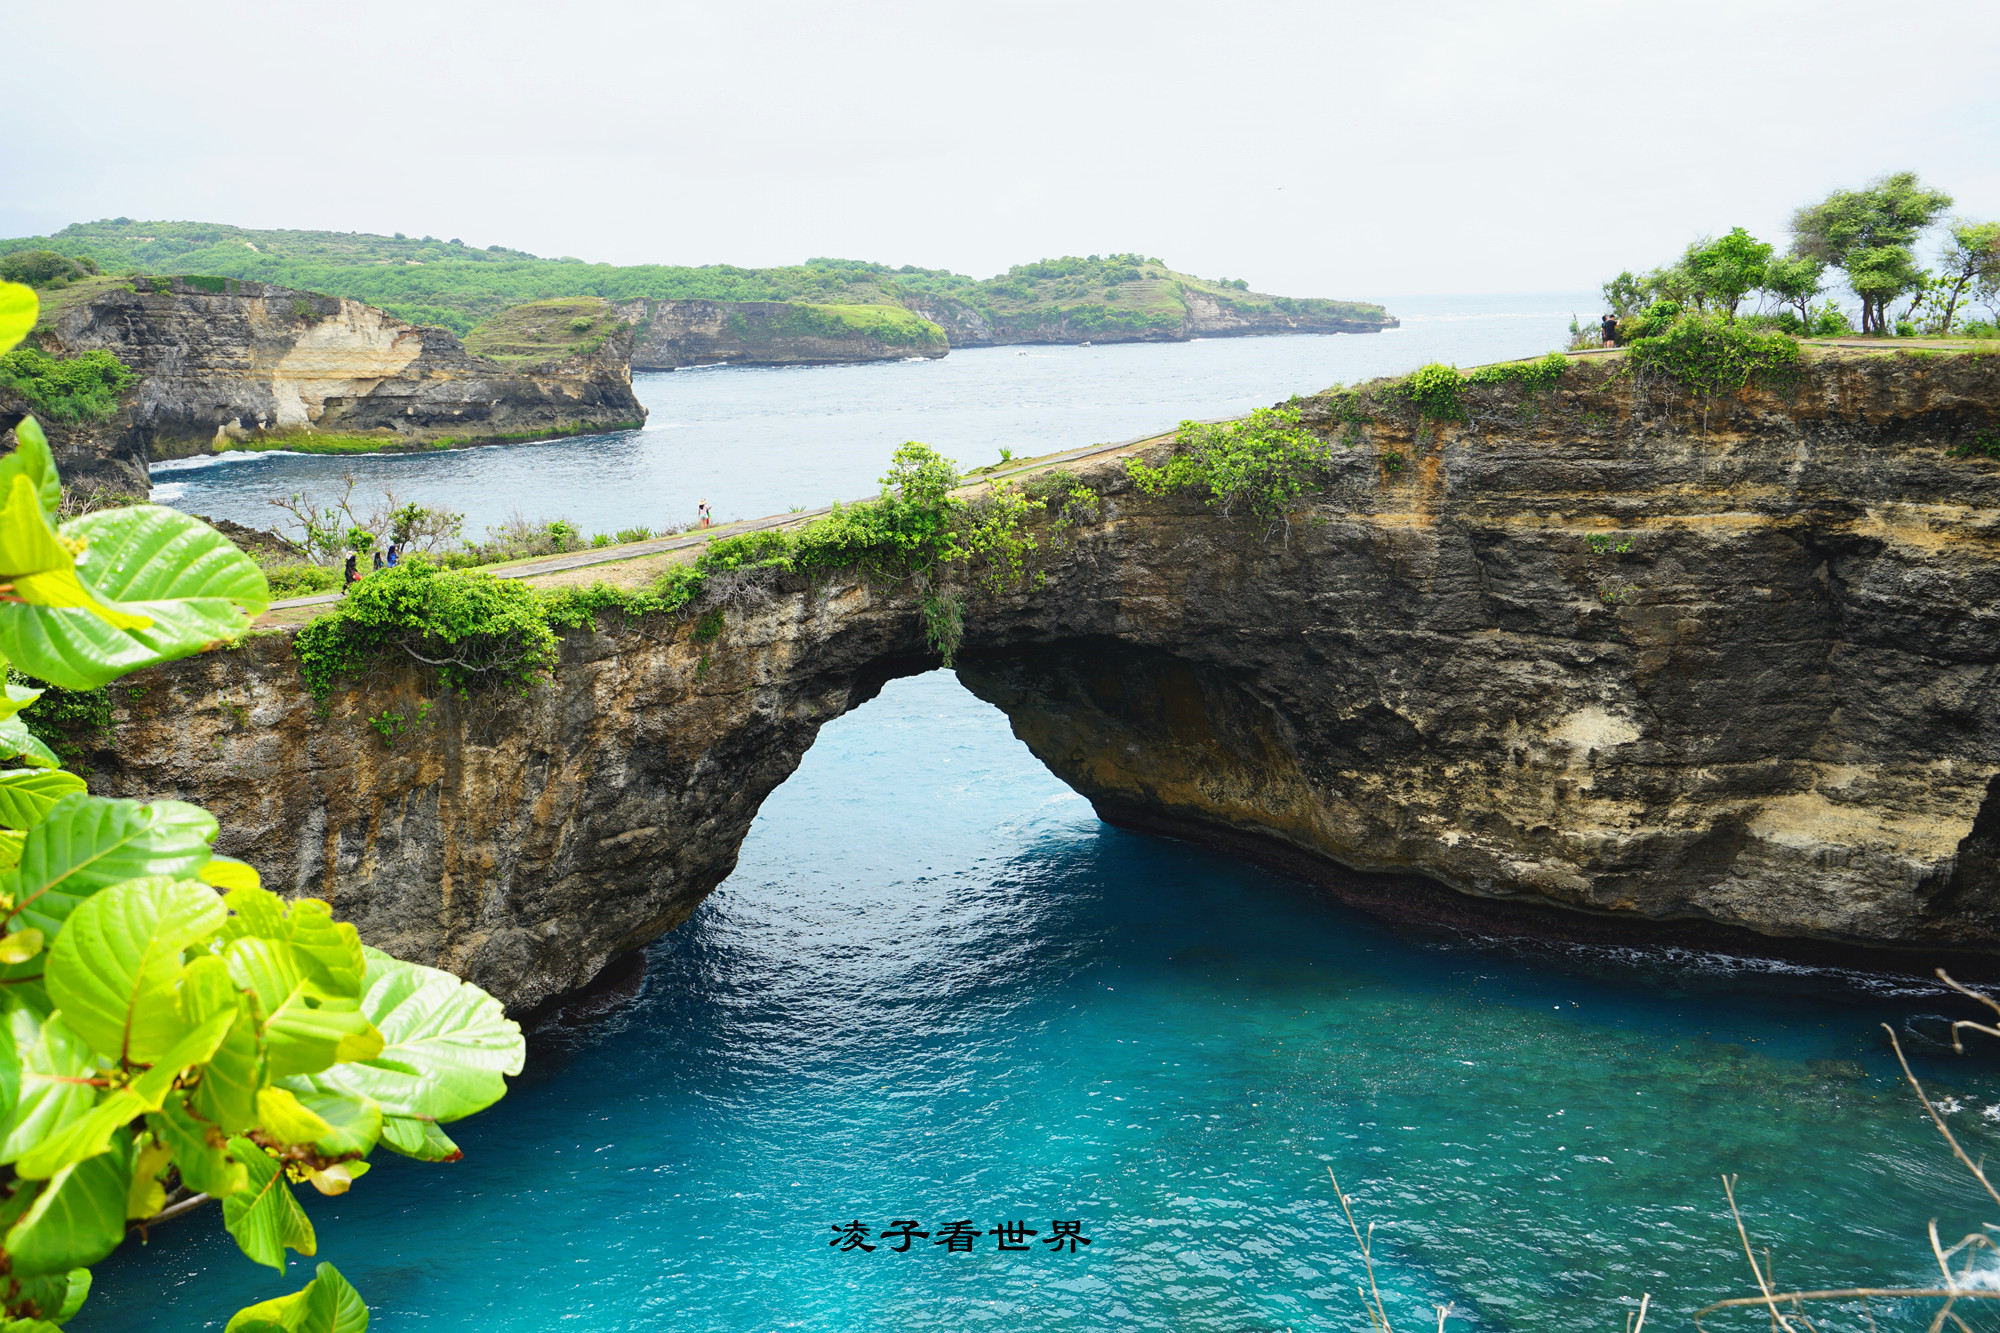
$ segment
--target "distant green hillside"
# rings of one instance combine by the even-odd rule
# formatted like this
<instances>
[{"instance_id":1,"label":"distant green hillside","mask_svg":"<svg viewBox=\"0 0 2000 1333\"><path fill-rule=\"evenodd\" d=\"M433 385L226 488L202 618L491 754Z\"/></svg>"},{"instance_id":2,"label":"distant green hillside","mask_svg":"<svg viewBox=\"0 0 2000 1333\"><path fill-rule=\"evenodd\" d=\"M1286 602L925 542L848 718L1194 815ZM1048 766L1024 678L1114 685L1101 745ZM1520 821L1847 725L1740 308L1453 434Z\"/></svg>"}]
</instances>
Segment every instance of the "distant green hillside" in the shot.
<instances>
[{"instance_id":1,"label":"distant green hillside","mask_svg":"<svg viewBox=\"0 0 2000 1333\"><path fill-rule=\"evenodd\" d=\"M73 225L51 236L0 240L0 255L37 248L94 261L106 273L201 274L245 278L362 300L410 321L444 325L463 335L490 316L523 303L574 297L790 301L833 306L904 305L939 298L976 310L997 326L1018 327L1057 323L1088 336L1178 328L1194 295L1235 311L1383 322L1381 307L1352 302L1272 296L1248 292L1245 285L1198 279L1139 255L1072 257L1016 266L1002 276L981 280L944 271L821 258L796 266L762 268L590 264L571 257L548 259L500 247L472 248L460 241L319 231L264 231L193 222L138 222L123 218Z\"/></svg>"}]
</instances>

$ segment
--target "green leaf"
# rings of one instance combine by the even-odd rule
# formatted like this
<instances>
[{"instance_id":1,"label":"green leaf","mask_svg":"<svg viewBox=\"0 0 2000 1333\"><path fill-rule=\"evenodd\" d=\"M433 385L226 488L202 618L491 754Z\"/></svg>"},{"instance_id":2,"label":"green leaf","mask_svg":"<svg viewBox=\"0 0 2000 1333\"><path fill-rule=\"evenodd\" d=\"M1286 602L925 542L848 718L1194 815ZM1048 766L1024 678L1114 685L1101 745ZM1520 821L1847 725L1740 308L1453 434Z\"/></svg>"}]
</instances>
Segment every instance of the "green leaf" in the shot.
<instances>
[{"instance_id":1,"label":"green leaf","mask_svg":"<svg viewBox=\"0 0 2000 1333\"><path fill-rule=\"evenodd\" d=\"M30 732L24 721L17 717L0 718L0 758L13 759L17 758L28 764L43 768L58 768L61 760L41 741Z\"/></svg>"},{"instance_id":2,"label":"green leaf","mask_svg":"<svg viewBox=\"0 0 2000 1333\"><path fill-rule=\"evenodd\" d=\"M352 1094L315 1089L307 1078L288 1079L289 1089L302 1109L320 1121L324 1128L310 1140L321 1153L328 1156L370 1152L381 1137L384 1119L380 1105L369 1098ZM290 1139L293 1143L306 1140Z\"/></svg>"},{"instance_id":3,"label":"green leaf","mask_svg":"<svg viewBox=\"0 0 2000 1333\"><path fill-rule=\"evenodd\" d=\"M265 1082L262 1052L256 1029L253 1000L237 990L226 963L220 957L204 956L191 960L180 978L179 1008L183 1021L193 1028L218 1014L233 1014L237 1018L210 1059L190 1103L195 1116L219 1126L226 1134L249 1129L256 1124L256 1095Z\"/></svg>"},{"instance_id":4,"label":"green leaf","mask_svg":"<svg viewBox=\"0 0 2000 1333\"><path fill-rule=\"evenodd\" d=\"M329 1262L318 1265L316 1278L299 1292L245 1308L230 1320L223 1333L366 1333L370 1314L358 1293Z\"/></svg>"},{"instance_id":5,"label":"green leaf","mask_svg":"<svg viewBox=\"0 0 2000 1333\"><path fill-rule=\"evenodd\" d=\"M287 1247L309 1256L315 1252L316 1238L309 1220L288 1187L280 1164L249 1139L238 1136L229 1140L230 1155L245 1168L249 1180L243 1189L223 1200L224 1222L246 1257L284 1272Z\"/></svg>"},{"instance_id":6,"label":"green leaf","mask_svg":"<svg viewBox=\"0 0 2000 1333\"><path fill-rule=\"evenodd\" d=\"M224 1012L183 1037L157 1064L125 1087L110 1090L87 1113L37 1142L15 1161L16 1173L25 1178L47 1178L72 1164L110 1149L112 1133L144 1114L159 1111L181 1070L206 1061L235 1017Z\"/></svg>"},{"instance_id":7,"label":"green leaf","mask_svg":"<svg viewBox=\"0 0 2000 1333\"><path fill-rule=\"evenodd\" d=\"M424 1161L447 1162L460 1160L463 1156L462 1150L434 1122L398 1117L384 1117L380 1142L398 1154Z\"/></svg>"},{"instance_id":8,"label":"green leaf","mask_svg":"<svg viewBox=\"0 0 2000 1333\"><path fill-rule=\"evenodd\" d=\"M5 1246L15 1275L64 1274L77 1267L88 1267L104 1259L123 1240L131 1164L130 1137L122 1131L113 1150L65 1168L47 1183L28 1210L7 1232Z\"/></svg>"},{"instance_id":9,"label":"green leaf","mask_svg":"<svg viewBox=\"0 0 2000 1333\"><path fill-rule=\"evenodd\" d=\"M144 630L152 626L149 617L108 604L78 575L76 555L52 526L42 505L37 482L17 467L0 488L0 581L11 585L12 601L2 604L9 615L0 618L0 642L5 640L6 626L46 611L71 610L98 617L119 630ZM29 674L38 674L26 659L8 652Z\"/></svg>"},{"instance_id":10,"label":"green leaf","mask_svg":"<svg viewBox=\"0 0 2000 1333\"><path fill-rule=\"evenodd\" d=\"M161 801L148 805L76 794L62 798L27 836L19 866L0 879L0 891L9 894L17 905L17 920L54 938L80 902L112 884L148 876L186 877L210 858L217 826L213 817L198 807L175 801Z\"/></svg>"},{"instance_id":11,"label":"green leaf","mask_svg":"<svg viewBox=\"0 0 2000 1333\"><path fill-rule=\"evenodd\" d=\"M18 866L22 848L25 842L25 832L9 829L0 829L0 872L11 870Z\"/></svg>"},{"instance_id":12,"label":"green leaf","mask_svg":"<svg viewBox=\"0 0 2000 1333\"><path fill-rule=\"evenodd\" d=\"M258 888L261 884L260 877L254 867L245 862L233 858L216 856L197 870L197 877L209 884L226 891L242 888Z\"/></svg>"},{"instance_id":13,"label":"green leaf","mask_svg":"<svg viewBox=\"0 0 2000 1333\"><path fill-rule=\"evenodd\" d=\"M370 1060L381 1053L384 1038L368 1020L355 999L330 995L314 978L303 952L287 942L245 936L231 941L222 954L237 985L254 993L264 1016L263 1035L270 1077L315 1073L341 1061Z\"/></svg>"},{"instance_id":14,"label":"green leaf","mask_svg":"<svg viewBox=\"0 0 2000 1333\"><path fill-rule=\"evenodd\" d=\"M0 687L0 718L11 717L42 697L44 691L32 689L9 682ZM0 460L0 467L4 467L5 460Z\"/></svg>"},{"instance_id":15,"label":"green leaf","mask_svg":"<svg viewBox=\"0 0 2000 1333\"><path fill-rule=\"evenodd\" d=\"M28 962L40 954L44 946L44 936L40 930L29 928L0 937L0 965L10 965Z\"/></svg>"},{"instance_id":16,"label":"green leaf","mask_svg":"<svg viewBox=\"0 0 2000 1333\"><path fill-rule=\"evenodd\" d=\"M147 1117L147 1124L154 1134L170 1147L184 1183L190 1188L217 1198L225 1198L247 1185L247 1171L227 1153L220 1128L191 1114L182 1098L170 1098L157 1113Z\"/></svg>"},{"instance_id":17,"label":"green leaf","mask_svg":"<svg viewBox=\"0 0 2000 1333\"><path fill-rule=\"evenodd\" d=\"M0 353L7 352L24 339L34 326L39 315L39 300L33 289L24 285L10 282L0 282Z\"/></svg>"},{"instance_id":18,"label":"green leaf","mask_svg":"<svg viewBox=\"0 0 2000 1333\"><path fill-rule=\"evenodd\" d=\"M92 1278L88 1269L80 1268L70 1271L66 1276L66 1289L63 1302L54 1320L59 1324L72 1318L80 1309L91 1290Z\"/></svg>"},{"instance_id":19,"label":"green leaf","mask_svg":"<svg viewBox=\"0 0 2000 1333\"><path fill-rule=\"evenodd\" d=\"M196 881L154 876L114 885L79 904L51 948L46 971L48 993L68 1024L106 1058L147 1065L161 1060L185 1034L174 991L183 969L182 950L219 930L228 914L215 890Z\"/></svg>"},{"instance_id":20,"label":"green leaf","mask_svg":"<svg viewBox=\"0 0 2000 1333\"><path fill-rule=\"evenodd\" d=\"M80 1080L97 1077L100 1073L86 1043L69 1029L60 1016L42 1020L30 1011L16 1008L7 1015L10 1046L22 1054L18 1099L0 1130L0 1161L12 1162L88 1114L97 1097L97 1090Z\"/></svg>"},{"instance_id":21,"label":"green leaf","mask_svg":"<svg viewBox=\"0 0 2000 1333\"><path fill-rule=\"evenodd\" d=\"M290 1145L311 1143L332 1132L332 1126L318 1115L306 1109L288 1088L270 1087L260 1091L257 1097L260 1127L280 1143Z\"/></svg>"},{"instance_id":22,"label":"green leaf","mask_svg":"<svg viewBox=\"0 0 2000 1333\"><path fill-rule=\"evenodd\" d=\"M0 459L0 495L10 494L13 476L26 476L35 489L40 506L47 521L53 525L60 508L62 488L56 464L42 428L34 418L28 417L15 426L17 446L14 452Z\"/></svg>"},{"instance_id":23,"label":"green leaf","mask_svg":"<svg viewBox=\"0 0 2000 1333\"><path fill-rule=\"evenodd\" d=\"M57 768L0 770L0 823L15 830L27 830L40 823L54 803L65 795L86 790L86 784L76 775Z\"/></svg>"},{"instance_id":24,"label":"green leaf","mask_svg":"<svg viewBox=\"0 0 2000 1333\"><path fill-rule=\"evenodd\" d=\"M86 606L58 604L67 587L57 586L35 606L0 603L0 649L24 672L64 688L87 690L143 666L174 660L235 639L253 618L269 606L269 590L255 561L197 518L161 506L137 505L88 514L63 525L62 537L89 543L82 569L96 601ZM112 623L120 617L145 619L146 625ZM0 568L8 565L5 542L0 542ZM21 560L47 551L24 548ZM14 518L11 507L1 517Z\"/></svg>"},{"instance_id":25,"label":"green leaf","mask_svg":"<svg viewBox=\"0 0 2000 1333\"><path fill-rule=\"evenodd\" d=\"M313 982L325 995L359 999L367 961L355 926L333 921L331 905L311 897L288 902L255 885L230 890L224 901L234 914L223 930L224 939L259 938L290 943Z\"/></svg>"},{"instance_id":26,"label":"green leaf","mask_svg":"<svg viewBox=\"0 0 2000 1333\"><path fill-rule=\"evenodd\" d=\"M171 1164L172 1149L154 1135L141 1138L134 1156L134 1165L127 1196L126 1213L128 1221L143 1221L154 1216L164 1207L165 1192L159 1176Z\"/></svg>"},{"instance_id":27,"label":"green leaf","mask_svg":"<svg viewBox=\"0 0 2000 1333\"><path fill-rule=\"evenodd\" d=\"M361 1009L381 1031L385 1044L378 1058L362 1063L341 1065L315 1077L315 1086L366 1095L380 1103L385 1114L448 1122L486 1108L506 1093L504 1076L522 1071L526 1045L517 1023L506 1018L499 1001L449 973L396 959L368 948L368 984Z\"/></svg>"}]
</instances>

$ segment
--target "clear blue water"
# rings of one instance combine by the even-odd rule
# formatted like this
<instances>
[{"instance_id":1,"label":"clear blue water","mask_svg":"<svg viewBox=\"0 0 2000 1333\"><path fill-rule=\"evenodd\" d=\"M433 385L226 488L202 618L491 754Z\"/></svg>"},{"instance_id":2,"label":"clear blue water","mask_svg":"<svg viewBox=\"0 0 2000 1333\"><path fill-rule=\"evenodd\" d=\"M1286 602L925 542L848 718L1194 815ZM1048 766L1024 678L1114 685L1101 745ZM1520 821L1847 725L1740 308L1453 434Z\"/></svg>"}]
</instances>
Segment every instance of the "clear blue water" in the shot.
<instances>
[{"instance_id":1,"label":"clear blue water","mask_svg":"<svg viewBox=\"0 0 2000 1333\"><path fill-rule=\"evenodd\" d=\"M1643 1291L1656 1301L1650 1327L1683 1327L1696 1305L1749 1289L1716 1176L1740 1172L1747 1219L1787 1285L1891 1284L1924 1279L1928 1218L1952 1239L1990 1215L1895 1077L1879 1022L1924 1042L1956 1007L1904 982L1656 949L1536 948L1387 927L1290 880L1188 846L1106 828L947 673L908 679L830 727L760 814L735 873L686 925L649 949L643 976L536 1031L531 1067L499 1106L454 1128L467 1160L430 1167L379 1154L377 1170L339 1200L304 1194L327 1258L359 1285L381 1330L1138 1329L1361 1329L1360 1264L1325 1173L1332 1166L1377 1234L1378 1277L1398 1328L1434 1325L1431 1306L1453 1303L1452 1328L1617 1328ZM741 494L746 514L784 507L791 449L823 482L791 503L862 491L898 438L1017 440L1017 453L1125 434L1372 372L1353 358L1388 355L1392 337L1232 341L1109 351L1113 385L1052 351L1045 405L1010 400L1011 351L924 366L672 375L648 388L698 404L712 495ZM103 1264L79 1333L219 1327L234 1308L304 1282L309 1262L280 1277L241 1258L212 1209L166 1227ZM670 489L675 435L658 415L643 436L380 462L398 468L472 467L454 486L485 496L531 456L585 524L608 525L625 486L573 489L621 448ZM1410 326L1405 363L1541 351L1569 318L1566 304L1536 321L1491 314ZM1035 1227L1031 1251L855 1251L828 1246L835 1223ZM1918 1064L1978 1152L2000 1138L2000 1075L1990 1055L1956 1058L1929 1042ZM327 460L268 458L188 472L190 508L227 509ZM970 366L965 392L906 405L903 372ZM1072 1256L1042 1245L1053 1219L1077 1219L1093 1245ZM1882 1328L1915 1327L1916 1311L1876 1307ZM1343 371L1312 361L1319 347L1349 358Z\"/></svg>"},{"instance_id":2,"label":"clear blue water","mask_svg":"<svg viewBox=\"0 0 2000 1333\"><path fill-rule=\"evenodd\" d=\"M1545 294L1521 297L1421 298L1390 303L1405 325L1384 334L1205 340L1182 344L958 350L943 359L862 366L660 372L635 375L635 391L651 411L646 429L599 436L412 455L322 456L238 453L155 466L156 500L265 528L283 517L268 501L300 491L330 493L344 472L360 478L359 492L375 496L392 486L400 497L467 514L465 533L474 537L518 511L528 518L568 517L589 532L687 523L705 498L721 519L748 518L870 494L898 443L922 439L969 468L996 460L1002 446L1023 457L1170 429L1181 419L1235 415L1291 396L1444 360L1466 366L1545 351L1563 343L1572 309L1588 315L1594 296Z\"/></svg>"},{"instance_id":3,"label":"clear blue water","mask_svg":"<svg viewBox=\"0 0 2000 1333\"><path fill-rule=\"evenodd\" d=\"M1384 1297L1411 1327L1432 1304L1456 1303L1459 1328L1621 1327L1621 1303L1652 1292L1659 1327L1684 1327L1689 1308L1746 1286L1716 1176L1739 1171L1748 1218L1787 1282L1840 1284L1920 1279L1929 1216L1955 1236L1987 1215L1897 1082L1876 1026L1941 1006L1794 971L1591 951L1536 956L1479 941L1408 936L1342 909L1301 885L1198 849L1106 828L1012 738L1002 716L935 672L903 682L829 728L758 818L736 873L685 926L653 946L636 1000L593 1021L537 1032L533 1066L500 1105L454 1130L467 1159L429 1167L389 1157L342 1199L304 1195L321 1248L376 1305L376 1329L392 1330L1117 1329L1214 1330L1360 1328L1358 1261L1325 1175L1331 1165L1377 1232ZM238 1255L212 1209L107 1262L77 1330L217 1328L230 1311L283 1285ZM829 1248L833 1223L908 1219L935 1233L940 1223L1081 1220L1087 1251L951 1254L920 1241L910 1254ZM1924 1066L1962 1103L1953 1123L1981 1144L2000 1089L1989 1061L1938 1057Z\"/></svg>"}]
</instances>

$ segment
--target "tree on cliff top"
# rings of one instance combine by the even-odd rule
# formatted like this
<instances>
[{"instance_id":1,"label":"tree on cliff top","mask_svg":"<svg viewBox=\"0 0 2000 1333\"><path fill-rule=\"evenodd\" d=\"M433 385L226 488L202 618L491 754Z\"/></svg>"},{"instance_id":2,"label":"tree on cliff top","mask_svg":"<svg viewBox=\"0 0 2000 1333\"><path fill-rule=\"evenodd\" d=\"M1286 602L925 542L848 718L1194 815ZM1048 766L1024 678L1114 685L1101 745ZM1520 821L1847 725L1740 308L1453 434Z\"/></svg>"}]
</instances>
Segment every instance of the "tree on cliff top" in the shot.
<instances>
[{"instance_id":1,"label":"tree on cliff top","mask_svg":"<svg viewBox=\"0 0 2000 1333\"><path fill-rule=\"evenodd\" d=\"M1951 195L1924 187L1913 171L1883 176L1860 190L1832 192L1820 202L1800 208L1793 215L1794 253L1844 270L1850 287L1862 300L1862 332L1884 332L1886 306L1924 280L1911 249L1916 239L1952 202Z\"/></svg>"}]
</instances>

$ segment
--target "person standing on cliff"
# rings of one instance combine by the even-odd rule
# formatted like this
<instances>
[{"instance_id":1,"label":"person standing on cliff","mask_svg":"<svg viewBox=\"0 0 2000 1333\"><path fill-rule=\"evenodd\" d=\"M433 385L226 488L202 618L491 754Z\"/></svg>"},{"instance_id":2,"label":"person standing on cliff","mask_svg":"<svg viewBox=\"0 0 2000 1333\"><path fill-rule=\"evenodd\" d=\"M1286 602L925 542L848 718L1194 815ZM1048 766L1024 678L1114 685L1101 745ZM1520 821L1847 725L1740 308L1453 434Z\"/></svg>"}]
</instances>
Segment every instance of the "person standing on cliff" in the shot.
<instances>
[{"instance_id":1,"label":"person standing on cliff","mask_svg":"<svg viewBox=\"0 0 2000 1333\"><path fill-rule=\"evenodd\" d=\"M1608 314L1602 317L1602 345L1606 347L1616 347L1618 343L1618 321L1616 315Z\"/></svg>"},{"instance_id":2,"label":"person standing on cliff","mask_svg":"<svg viewBox=\"0 0 2000 1333\"><path fill-rule=\"evenodd\" d=\"M401 552L399 544L392 542L388 548L387 563L388 567L393 568L398 564Z\"/></svg>"},{"instance_id":3,"label":"person standing on cliff","mask_svg":"<svg viewBox=\"0 0 2000 1333\"><path fill-rule=\"evenodd\" d=\"M361 578L357 568L358 553L351 552L346 556L343 581L343 594Z\"/></svg>"},{"instance_id":4,"label":"person standing on cliff","mask_svg":"<svg viewBox=\"0 0 2000 1333\"><path fill-rule=\"evenodd\" d=\"M711 512L708 502L704 499L698 502L698 513L699 527L708 528L711 522Z\"/></svg>"},{"instance_id":5,"label":"person standing on cliff","mask_svg":"<svg viewBox=\"0 0 2000 1333\"><path fill-rule=\"evenodd\" d=\"M384 560L381 551L377 551L373 554L372 561L373 570L378 572L384 568Z\"/></svg>"}]
</instances>

